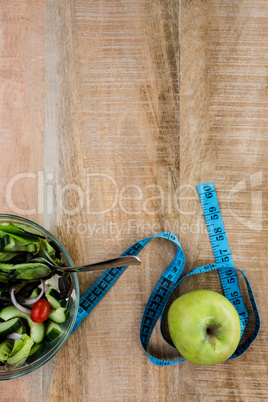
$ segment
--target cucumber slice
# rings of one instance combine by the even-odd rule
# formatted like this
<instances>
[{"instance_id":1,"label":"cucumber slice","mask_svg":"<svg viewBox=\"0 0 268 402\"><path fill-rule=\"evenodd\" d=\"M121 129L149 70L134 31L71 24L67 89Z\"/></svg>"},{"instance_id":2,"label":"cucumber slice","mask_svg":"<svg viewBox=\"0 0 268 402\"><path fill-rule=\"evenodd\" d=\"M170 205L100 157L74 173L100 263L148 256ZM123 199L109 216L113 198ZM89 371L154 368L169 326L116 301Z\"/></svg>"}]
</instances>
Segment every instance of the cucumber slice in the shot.
<instances>
[{"instance_id":1,"label":"cucumber slice","mask_svg":"<svg viewBox=\"0 0 268 402\"><path fill-rule=\"evenodd\" d=\"M55 310L56 309L51 309L48 318L51 320L56 323L61 324L65 322L66 322L70 315L69 309L64 307L60 307Z\"/></svg>"},{"instance_id":2,"label":"cucumber slice","mask_svg":"<svg viewBox=\"0 0 268 402\"><path fill-rule=\"evenodd\" d=\"M14 238L10 235L6 234L1 239L1 251L6 252L25 252L34 253L37 251L37 247L35 243L29 243L29 244Z\"/></svg>"},{"instance_id":3,"label":"cucumber slice","mask_svg":"<svg viewBox=\"0 0 268 402\"><path fill-rule=\"evenodd\" d=\"M34 343L33 339L26 334L24 334L18 341L18 342L16 346L12 351L7 360L4 367L6 370L10 370L20 366L24 363L27 358Z\"/></svg>"},{"instance_id":4,"label":"cucumber slice","mask_svg":"<svg viewBox=\"0 0 268 402\"><path fill-rule=\"evenodd\" d=\"M26 334L26 328L23 324L19 329L14 332L18 334L20 334L21 335ZM16 347L19 340L20 339L15 339L14 342L13 348L12 350Z\"/></svg>"},{"instance_id":5,"label":"cucumber slice","mask_svg":"<svg viewBox=\"0 0 268 402\"><path fill-rule=\"evenodd\" d=\"M48 322L46 326L45 335L45 339L47 342L51 342L58 338L62 333L62 331L59 325L59 324L56 323L52 321L48 320Z\"/></svg>"},{"instance_id":6,"label":"cucumber slice","mask_svg":"<svg viewBox=\"0 0 268 402\"><path fill-rule=\"evenodd\" d=\"M12 250L15 245L15 239L12 237L8 235L4 235L6 236L2 237L1 242L2 249L4 252L8 252L8 251Z\"/></svg>"},{"instance_id":7,"label":"cucumber slice","mask_svg":"<svg viewBox=\"0 0 268 402\"><path fill-rule=\"evenodd\" d=\"M33 362L39 358L42 355L46 348L46 344L43 340L42 342L38 344L34 344L31 349L27 359L26 358L26 363L29 364Z\"/></svg>"},{"instance_id":8,"label":"cucumber slice","mask_svg":"<svg viewBox=\"0 0 268 402\"><path fill-rule=\"evenodd\" d=\"M45 295L46 297L51 307L51 308L56 309L60 307L66 307L63 305L67 302L65 300L60 298L60 293L56 290L52 288L45 293Z\"/></svg>"},{"instance_id":9,"label":"cucumber slice","mask_svg":"<svg viewBox=\"0 0 268 402\"><path fill-rule=\"evenodd\" d=\"M3 338L10 334L14 332L20 327L24 324L20 318L13 318L9 320L4 322L1 322L0 325L0 337L4 337Z\"/></svg>"},{"instance_id":10,"label":"cucumber slice","mask_svg":"<svg viewBox=\"0 0 268 402\"><path fill-rule=\"evenodd\" d=\"M19 329L15 331L17 334L21 334L21 335L25 333L26 333L26 329L25 325L22 325Z\"/></svg>"},{"instance_id":11,"label":"cucumber slice","mask_svg":"<svg viewBox=\"0 0 268 402\"><path fill-rule=\"evenodd\" d=\"M27 300L29 297L35 289L37 289L40 284L40 280L34 280L32 281L24 281L20 282L24 285L20 288L22 289L17 290L16 295L16 300L17 300L19 304L24 304L26 298Z\"/></svg>"},{"instance_id":12,"label":"cucumber slice","mask_svg":"<svg viewBox=\"0 0 268 402\"><path fill-rule=\"evenodd\" d=\"M36 244L32 243L28 244L23 243L16 240L15 239L15 244L12 250L12 251L17 252L24 252L35 253L37 251L37 247Z\"/></svg>"},{"instance_id":13,"label":"cucumber slice","mask_svg":"<svg viewBox=\"0 0 268 402\"><path fill-rule=\"evenodd\" d=\"M8 306L4 308L0 311L0 318L1 318L5 321L9 320L12 318L17 317L24 318L27 322L29 326L30 330L30 335L33 340L35 343L39 343L43 341L45 331L45 327L43 323L36 323L31 320L30 315L27 314L22 312L12 305L13 306Z\"/></svg>"},{"instance_id":14,"label":"cucumber slice","mask_svg":"<svg viewBox=\"0 0 268 402\"><path fill-rule=\"evenodd\" d=\"M5 362L8 358L13 348L14 340L5 339L0 345L0 362Z\"/></svg>"},{"instance_id":15,"label":"cucumber slice","mask_svg":"<svg viewBox=\"0 0 268 402\"><path fill-rule=\"evenodd\" d=\"M30 299L34 299L38 297L41 292L41 289L39 288L35 288L32 292L29 298Z\"/></svg>"}]
</instances>

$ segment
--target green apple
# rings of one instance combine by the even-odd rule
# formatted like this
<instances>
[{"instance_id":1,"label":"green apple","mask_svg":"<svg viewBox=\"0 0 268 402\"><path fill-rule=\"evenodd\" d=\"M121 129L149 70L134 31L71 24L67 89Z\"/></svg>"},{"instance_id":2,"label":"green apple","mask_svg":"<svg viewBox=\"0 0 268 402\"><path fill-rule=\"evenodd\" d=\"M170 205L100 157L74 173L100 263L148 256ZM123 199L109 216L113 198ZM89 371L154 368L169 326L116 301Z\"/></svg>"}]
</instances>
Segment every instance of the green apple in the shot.
<instances>
[{"instance_id":1,"label":"green apple","mask_svg":"<svg viewBox=\"0 0 268 402\"><path fill-rule=\"evenodd\" d=\"M171 305L168 311L168 326L171 338L175 346L184 358L195 364L205 366L209 366L221 363L228 359L236 349L240 341L241 329L239 316L235 308L227 298L216 292L208 290L197 290L186 293L175 300Z\"/></svg>"}]
</instances>

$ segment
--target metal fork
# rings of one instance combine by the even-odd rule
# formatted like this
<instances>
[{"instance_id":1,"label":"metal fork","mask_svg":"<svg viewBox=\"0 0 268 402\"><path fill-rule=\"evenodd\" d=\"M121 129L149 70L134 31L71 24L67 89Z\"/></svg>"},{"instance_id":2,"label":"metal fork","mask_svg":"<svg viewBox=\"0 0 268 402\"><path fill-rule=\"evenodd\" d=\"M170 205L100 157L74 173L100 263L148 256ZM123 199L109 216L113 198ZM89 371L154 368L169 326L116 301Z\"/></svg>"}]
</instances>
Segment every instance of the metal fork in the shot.
<instances>
[{"instance_id":1,"label":"metal fork","mask_svg":"<svg viewBox=\"0 0 268 402\"><path fill-rule=\"evenodd\" d=\"M43 262L43 261L49 265L52 266L58 270L65 272L85 272L90 271L96 269L106 269L110 268L121 267L129 265L140 265L141 261L138 257L134 256L126 255L128 256L123 256L103 261L92 264L87 264L82 266L70 267L64 267L56 266L50 261L49 261L43 257L38 257L31 260L31 262Z\"/></svg>"}]
</instances>

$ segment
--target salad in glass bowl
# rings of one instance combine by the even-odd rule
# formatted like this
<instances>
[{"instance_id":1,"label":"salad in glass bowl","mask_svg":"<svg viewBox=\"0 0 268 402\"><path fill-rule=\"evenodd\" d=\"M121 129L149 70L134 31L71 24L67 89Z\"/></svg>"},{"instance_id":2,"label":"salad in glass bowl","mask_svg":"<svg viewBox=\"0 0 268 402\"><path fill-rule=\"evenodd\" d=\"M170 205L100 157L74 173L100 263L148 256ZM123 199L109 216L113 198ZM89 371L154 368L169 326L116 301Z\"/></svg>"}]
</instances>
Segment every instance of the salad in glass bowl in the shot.
<instances>
[{"instance_id":1,"label":"salad in glass bowl","mask_svg":"<svg viewBox=\"0 0 268 402\"><path fill-rule=\"evenodd\" d=\"M56 238L43 228L31 221L11 215L0 215L0 379L9 379L28 373L44 364L61 348L68 338L74 325L79 305L79 288L76 274L61 271L56 267L73 266L72 262L66 251Z\"/></svg>"}]
</instances>

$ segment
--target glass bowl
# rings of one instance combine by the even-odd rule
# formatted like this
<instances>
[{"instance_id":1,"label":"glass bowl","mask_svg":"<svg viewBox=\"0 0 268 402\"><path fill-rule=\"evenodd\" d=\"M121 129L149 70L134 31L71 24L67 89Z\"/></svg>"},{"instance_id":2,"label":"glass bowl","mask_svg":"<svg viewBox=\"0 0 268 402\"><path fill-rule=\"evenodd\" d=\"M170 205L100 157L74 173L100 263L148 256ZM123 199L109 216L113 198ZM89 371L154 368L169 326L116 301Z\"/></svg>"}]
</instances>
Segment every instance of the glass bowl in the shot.
<instances>
[{"instance_id":1,"label":"glass bowl","mask_svg":"<svg viewBox=\"0 0 268 402\"><path fill-rule=\"evenodd\" d=\"M71 296L68 300L68 307L70 311L70 318L63 324L61 324L62 332L61 336L54 341L48 344L46 349L39 359L30 364L25 364L21 367L6 371L3 366L0 366L0 380L7 380L25 375L39 368L49 360L60 350L67 340L71 333L75 323L78 311L79 303L79 282L78 284L77 274L71 272L71 276L73 285L73 290ZM0 214L0 224L6 222L15 223L13 224L20 223L26 225L36 230L48 240L52 240L59 250L62 259L67 266L74 266L72 261L66 250L56 238L52 234L42 227L34 222L18 216L6 214Z\"/></svg>"}]
</instances>

